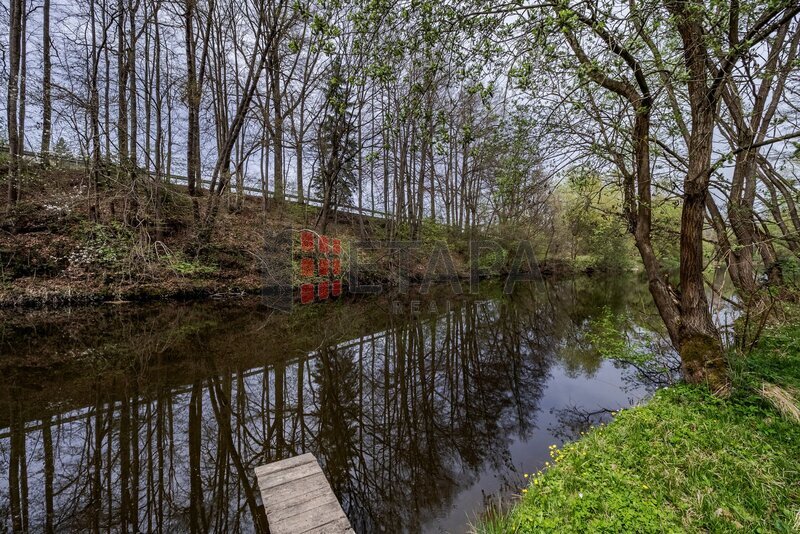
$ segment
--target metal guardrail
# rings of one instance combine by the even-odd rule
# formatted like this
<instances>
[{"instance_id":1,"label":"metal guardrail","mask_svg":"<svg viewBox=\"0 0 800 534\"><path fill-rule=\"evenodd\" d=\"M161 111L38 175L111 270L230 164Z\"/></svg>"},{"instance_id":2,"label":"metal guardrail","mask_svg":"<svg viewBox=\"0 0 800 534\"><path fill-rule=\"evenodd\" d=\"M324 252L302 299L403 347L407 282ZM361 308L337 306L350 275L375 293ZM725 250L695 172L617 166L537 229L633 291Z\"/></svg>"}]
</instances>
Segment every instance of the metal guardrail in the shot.
<instances>
[{"instance_id":1,"label":"metal guardrail","mask_svg":"<svg viewBox=\"0 0 800 534\"><path fill-rule=\"evenodd\" d=\"M335 210L355 215L364 215L378 219L388 219L387 214L382 211L368 208L345 205L335 205ZM293 203L321 208L323 204L322 200L314 198L304 198L303 203L300 202L299 196L291 193L284 192L284 198ZM79 158L72 156L61 155L50 152L48 155L50 159L77 165L88 165L88 158ZM166 176L168 184L183 185L188 184L188 178L184 176L171 174ZM263 198L264 192L261 188L249 186L243 186L244 193ZM42 153L24 150L21 156L39 161L42 159ZM203 178L202 185L210 189L211 181ZM0 144L0 152L8 152L8 145ZM268 198L276 198L274 192L267 190L266 194ZM230 187L232 192L238 192L235 184L231 182ZM148 175L153 176L153 172L148 170Z\"/></svg>"},{"instance_id":2,"label":"metal guardrail","mask_svg":"<svg viewBox=\"0 0 800 534\"><path fill-rule=\"evenodd\" d=\"M355 206L343 205L336 205L336 209L341 212L342 211L356 215L366 215L374 218L387 219L385 212L368 208L359 208ZM321 208L323 203L320 199L306 197L301 203L298 195L292 193L284 192L284 198L295 204L304 205ZM178 185L184 185L188 183L187 177L176 175L169 175L167 178L169 182ZM264 191L258 187L248 186L244 185L243 189L246 194L252 194L259 197L263 197ZM211 184L210 180L203 179L202 182L203 187L209 188ZM267 198L275 198L274 191L267 190ZM231 191L235 193L237 188L233 181L230 185Z\"/></svg>"}]
</instances>

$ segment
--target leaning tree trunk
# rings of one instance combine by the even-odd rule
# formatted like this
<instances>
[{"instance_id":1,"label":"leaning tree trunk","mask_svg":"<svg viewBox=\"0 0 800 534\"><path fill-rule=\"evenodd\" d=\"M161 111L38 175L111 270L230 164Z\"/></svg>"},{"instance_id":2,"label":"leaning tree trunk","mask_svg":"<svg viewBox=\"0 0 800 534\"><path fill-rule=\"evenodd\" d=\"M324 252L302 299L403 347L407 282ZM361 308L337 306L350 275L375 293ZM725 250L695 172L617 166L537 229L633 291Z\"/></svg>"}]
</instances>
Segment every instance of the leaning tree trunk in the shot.
<instances>
[{"instance_id":1,"label":"leaning tree trunk","mask_svg":"<svg viewBox=\"0 0 800 534\"><path fill-rule=\"evenodd\" d=\"M630 51L615 42L612 47L631 69L633 80L615 79L595 67L573 33L565 33L567 41L595 83L627 100L636 112L632 138L634 149L634 168L631 173L624 164L620 167L624 180L624 211L628 220L629 230L633 232L648 278L649 289L667 329L672 345L679 351L684 378L691 383L706 382L714 392L727 390L727 368L721 341L712 320L706 296L703 275L703 228L711 169L710 165L715 106L707 94L705 83L706 56L702 52L702 32L687 19L682 6L668 2L668 8L673 10L684 42L686 69L693 75L689 82L692 114L692 128L688 150L689 156L688 172L684 182L684 196L681 220L680 255L680 294L674 290L663 273L653 249L651 240L652 204L652 183L650 153L650 115L654 101L643 67ZM603 28L587 18L581 20L607 43L614 41Z\"/></svg>"}]
</instances>

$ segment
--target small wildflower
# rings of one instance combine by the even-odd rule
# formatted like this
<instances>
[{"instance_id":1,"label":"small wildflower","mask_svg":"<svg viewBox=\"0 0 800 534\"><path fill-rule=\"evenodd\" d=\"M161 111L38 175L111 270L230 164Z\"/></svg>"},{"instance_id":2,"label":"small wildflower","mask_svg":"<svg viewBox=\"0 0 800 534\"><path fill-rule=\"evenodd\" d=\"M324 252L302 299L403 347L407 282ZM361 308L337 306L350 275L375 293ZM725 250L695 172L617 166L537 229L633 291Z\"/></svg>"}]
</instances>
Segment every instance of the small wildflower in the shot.
<instances>
[{"instance_id":1,"label":"small wildflower","mask_svg":"<svg viewBox=\"0 0 800 534\"><path fill-rule=\"evenodd\" d=\"M524 478L528 478L529 476L529 474L525 473L524 476Z\"/></svg>"}]
</instances>

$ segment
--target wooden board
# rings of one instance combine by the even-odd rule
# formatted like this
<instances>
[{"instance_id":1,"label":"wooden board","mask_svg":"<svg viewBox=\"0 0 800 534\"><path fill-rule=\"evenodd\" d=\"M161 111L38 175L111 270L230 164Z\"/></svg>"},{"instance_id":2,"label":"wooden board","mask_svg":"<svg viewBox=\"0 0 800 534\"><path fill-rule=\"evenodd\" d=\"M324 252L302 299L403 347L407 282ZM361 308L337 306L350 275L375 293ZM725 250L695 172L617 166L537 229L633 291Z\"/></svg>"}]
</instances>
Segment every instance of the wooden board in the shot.
<instances>
[{"instance_id":1,"label":"wooden board","mask_svg":"<svg viewBox=\"0 0 800 534\"><path fill-rule=\"evenodd\" d=\"M315 457L310 452L302 455L257 467L255 471L267 517L271 534L354 534L349 522L321 469Z\"/></svg>"}]
</instances>

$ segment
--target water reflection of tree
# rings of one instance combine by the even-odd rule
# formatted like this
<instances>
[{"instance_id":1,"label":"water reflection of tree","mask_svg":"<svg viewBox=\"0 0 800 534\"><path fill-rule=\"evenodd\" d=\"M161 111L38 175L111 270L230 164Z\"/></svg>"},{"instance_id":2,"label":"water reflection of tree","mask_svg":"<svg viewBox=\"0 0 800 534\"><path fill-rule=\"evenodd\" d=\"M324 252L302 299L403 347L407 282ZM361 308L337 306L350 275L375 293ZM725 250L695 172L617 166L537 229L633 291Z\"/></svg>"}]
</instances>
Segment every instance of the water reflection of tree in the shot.
<instances>
[{"instance_id":1,"label":"water reflection of tree","mask_svg":"<svg viewBox=\"0 0 800 534\"><path fill-rule=\"evenodd\" d=\"M549 429L554 436L563 442L573 441L579 438L581 433L589 432L593 426L597 426L610 420L613 412L614 411L608 408L588 409L583 407L570 406L555 411L558 423Z\"/></svg>"},{"instance_id":2,"label":"water reflection of tree","mask_svg":"<svg viewBox=\"0 0 800 534\"><path fill-rule=\"evenodd\" d=\"M636 284L634 278L624 276L613 278L577 278L570 287L574 304L570 317L573 327L565 339L569 340L559 352L559 359L568 376L593 376L609 356L613 365L623 369L622 379L626 390L649 391L675 383L680 362L663 331L660 321L642 284ZM618 406L596 407L571 405L555 410L556 422L548 430L562 441L573 441L593 426L609 421L612 413ZM622 339L630 350L622 354L604 355L599 329L613 327L614 335Z\"/></svg>"},{"instance_id":3,"label":"water reflection of tree","mask_svg":"<svg viewBox=\"0 0 800 534\"><path fill-rule=\"evenodd\" d=\"M363 434L357 426L361 410L358 402L359 375L355 360L357 352L351 348L338 350L333 347L324 347L318 351L320 365L316 366L311 373L311 379L315 386L311 410L318 425L314 447L318 452L318 458L325 466L325 472L332 487L338 495L353 494L351 479L354 474L354 460L359 454L359 439L363 439ZM359 506L361 501L345 503L352 507Z\"/></svg>"},{"instance_id":4,"label":"water reflection of tree","mask_svg":"<svg viewBox=\"0 0 800 534\"><path fill-rule=\"evenodd\" d=\"M600 306L583 297L583 289L570 286L525 292L485 302L459 302L441 316L392 317L385 330L344 343L330 342L312 353L260 356L268 364L257 369L222 356L242 342L240 322L223 338L218 330L196 330L167 344L157 342L158 329L141 340L133 371L95 383L91 405L51 417L52 407L39 409L6 402L7 434L0 433L0 472L9 471L7 488L0 487L0 502L10 503L2 513L10 531L100 530L165 532L264 531L267 526L257 496L253 468L261 463L307 451L314 451L358 531L396 530L400 524L412 531L428 518L450 504L461 487L475 480L486 465L501 471L510 465L509 445L513 437L529 435L549 369ZM193 365L181 367L182 383L163 373L162 354L166 359L177 344L194 356ZM181 332L187 327L178 321L170 329ZM263 351L251 343L241 350ZM143 336L131 326L130 336Z\"/></svg>"},{"instance_id":5,"label":"water reflection of tree","mask_svg":"<svg viewBox=\"0 0 800 534\"><path fill-rule=\"evenodd\" d=\"M510 303L499 306L487 313L483 304L466 303L438 320L397 321L380 342L367 346L361 344L344 349L322 351L320 369L314 376L317 383L318 417L322 423L318 445L324 457L327 471L359 531L372 531L382 526L403 525L413 531L428 515L450 502L457 490L488 462L502 462L506 457L510 434L521 432L528 419L520 414L534 412L546 371L546 362L521 348L531 326L521 321ZM343 468L350 470L349 476L339 476ZM324 423L339 418L333 426ZM339 455L332 462L331 454Z\"/></svg>"}]
</instances>

